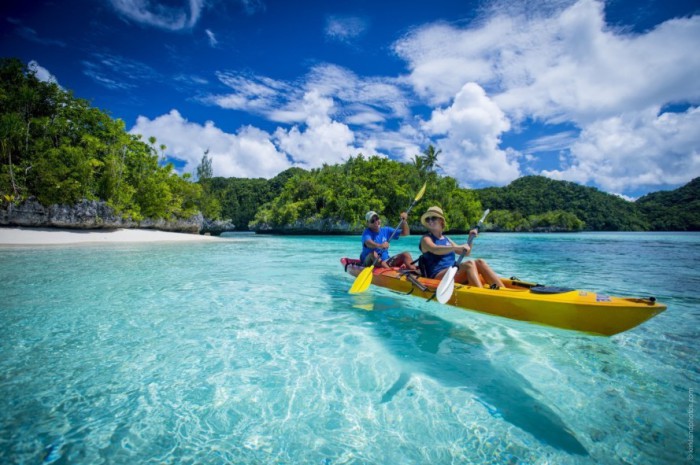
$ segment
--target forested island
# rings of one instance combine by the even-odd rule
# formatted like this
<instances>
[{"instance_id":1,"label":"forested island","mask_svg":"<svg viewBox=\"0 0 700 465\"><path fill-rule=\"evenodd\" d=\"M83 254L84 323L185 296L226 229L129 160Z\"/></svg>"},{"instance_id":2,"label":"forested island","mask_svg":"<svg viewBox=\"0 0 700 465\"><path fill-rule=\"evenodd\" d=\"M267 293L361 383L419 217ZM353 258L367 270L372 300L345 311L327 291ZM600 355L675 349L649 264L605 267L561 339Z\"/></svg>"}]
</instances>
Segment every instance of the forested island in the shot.
<instances>
[{"instance_id":1,"label":"forested island","mask_svg":"<svg viewBox=\"0 0 700 465\"><path fill-rule=\"evenodd\" d=\"M148 227L195 232L232 230L295 234L356 234L364 228L364 213L370 209L380 212L392 226L425 182L428 187L421 205L440 205L445 211L450 231L468 231L486 207L492 209L485 228L494 231L638 231L657 230L700 231L700 177L675 191L650 193L634 202L574 183L533 176L519 178L507 186L481 189L462 189L455 179L438 174L440 151L431 145L409 163L359 154L338 165L327 165L310 171L292 167L271 179L214 178L208 153L203 154L196 175L178 174L167 158L167 148L152 137L128 134L124 123L51 82L42 82L21 60L6 58L0 59L0 225L30 224L16 220L30 207L36 216L48 218L33 225L61 225L65 227ZM423 230L417 213L410 218L410 226L416 233ZM50 218L56 211L64 213L60 224ZM226 226L206 229L214 220Z\"/></svg>"}]
</instances>

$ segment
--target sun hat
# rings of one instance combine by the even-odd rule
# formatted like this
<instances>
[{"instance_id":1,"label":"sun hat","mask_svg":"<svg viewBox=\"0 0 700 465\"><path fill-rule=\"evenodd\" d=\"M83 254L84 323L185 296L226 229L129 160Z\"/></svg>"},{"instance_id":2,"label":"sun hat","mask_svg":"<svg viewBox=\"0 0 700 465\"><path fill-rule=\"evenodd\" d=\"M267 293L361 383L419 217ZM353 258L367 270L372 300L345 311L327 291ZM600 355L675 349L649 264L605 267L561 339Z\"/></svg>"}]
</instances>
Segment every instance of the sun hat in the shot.
<instances>
[{"instance_id":1,"label":"sun hat","mask_svg":"<svg viewBox=\"0 0 700 465\"><path fill-rule=\"evenodd\" d=\"M438 217L442 219L445 225L445 229L447 227L446 222L443 211L440 207L436 206L431 206L421 217L421 222L426 228L428 227L427 220L428 217Z\"/></svg>"},{"instance_id":2,"label":"sun hat","mask_svg":"<svg viewBox=\"0 0 700 465\"><path fill-rule=\"evenodd\" d=\"M375 216L379 217L378 213L377 213L374 211L369 211L365 216L367 222L368 222Z\"/></svg>"}]
</instances>

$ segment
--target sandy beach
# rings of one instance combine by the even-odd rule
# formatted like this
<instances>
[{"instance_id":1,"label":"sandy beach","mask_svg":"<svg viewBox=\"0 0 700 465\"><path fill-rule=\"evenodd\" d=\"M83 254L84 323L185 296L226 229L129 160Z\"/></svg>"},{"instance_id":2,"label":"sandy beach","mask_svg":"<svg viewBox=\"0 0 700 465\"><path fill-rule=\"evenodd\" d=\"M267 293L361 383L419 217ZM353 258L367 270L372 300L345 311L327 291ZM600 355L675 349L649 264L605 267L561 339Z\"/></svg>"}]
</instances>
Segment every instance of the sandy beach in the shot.
<instances>
[{"instance_id":1,"label":"sandy beach","mask_svg":"<svg viewBox=\"0 0 700 465\"><path fill-rule=\"evenodd\" d=\"M95 243L119 243L152 242L193 241L213 241L221 239L215 237L192 234L178 233L140 229L92 230L82 230L39 228L14 228L0 227L0 245L49 245Z\"/></svg>"}]
</instances>

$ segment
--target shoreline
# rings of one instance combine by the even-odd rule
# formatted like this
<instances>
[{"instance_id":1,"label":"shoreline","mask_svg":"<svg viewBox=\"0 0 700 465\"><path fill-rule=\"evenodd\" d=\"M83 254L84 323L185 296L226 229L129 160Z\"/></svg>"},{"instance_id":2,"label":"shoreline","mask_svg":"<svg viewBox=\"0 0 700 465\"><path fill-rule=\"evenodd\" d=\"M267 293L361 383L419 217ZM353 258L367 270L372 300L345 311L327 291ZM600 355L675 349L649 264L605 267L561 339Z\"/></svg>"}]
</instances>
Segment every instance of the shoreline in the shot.
<instances>
[{"instance_id":1,"label":"shoreline","mask_svg":"<svg viewBox=\"0 0 700 465\"><path fill-rule=\"evenodd\" d=\"M0 246L25 245L57 245L80 244L113 243L137 243L160 242L188 242L215 241L220 239L216 237L185 233L170 232L148 229L127 229L93 230L50 228L0 227Z\"/></svg>"}]
</instances>

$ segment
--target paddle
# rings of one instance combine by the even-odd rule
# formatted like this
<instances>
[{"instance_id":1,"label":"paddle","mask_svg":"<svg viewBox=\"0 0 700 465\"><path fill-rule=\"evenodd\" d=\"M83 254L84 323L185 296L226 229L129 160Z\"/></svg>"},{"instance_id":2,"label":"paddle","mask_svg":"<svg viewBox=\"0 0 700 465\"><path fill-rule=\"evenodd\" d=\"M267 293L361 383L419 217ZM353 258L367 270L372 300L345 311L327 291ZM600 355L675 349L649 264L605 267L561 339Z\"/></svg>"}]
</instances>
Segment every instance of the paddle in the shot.
<instances>
[{"instance_id":1,"label":"paddle","mask_svg":"<svg viewBox=\"0 0 700 465\"><path fill-rule=\"evenodd\" d=\"M349 293L354 294L361 293L367 290L371 284L374 267L379 260L380 255L378 255L371 266L364 269L357 277L349 291ZM416 203L422 198L426 190L427 182L426 182L414 199L408 208L406 212L408 214ZM398 226L394 231L394 232L388 240L389 243L401 226L404 220L402 219Z\"/></svg>"},{"instance_id":2,"label":"paddle","mask_svg":"<svg viewBox=\"0 0 700 465\"><path fill-rule=\"evenodd\" d=\"M436 299L442 304L446 303L452 296L454 288L454 279L461 263L466 254L464 250L460 255L458 259L452 267L450 267L443 277L436 291ZM475 229L478 231L486 217L489 213L490 209L484 210L484 212ZM475 236L469 235L468 244L471 248L471 245Z\"/></svg>"}]
</instances>

